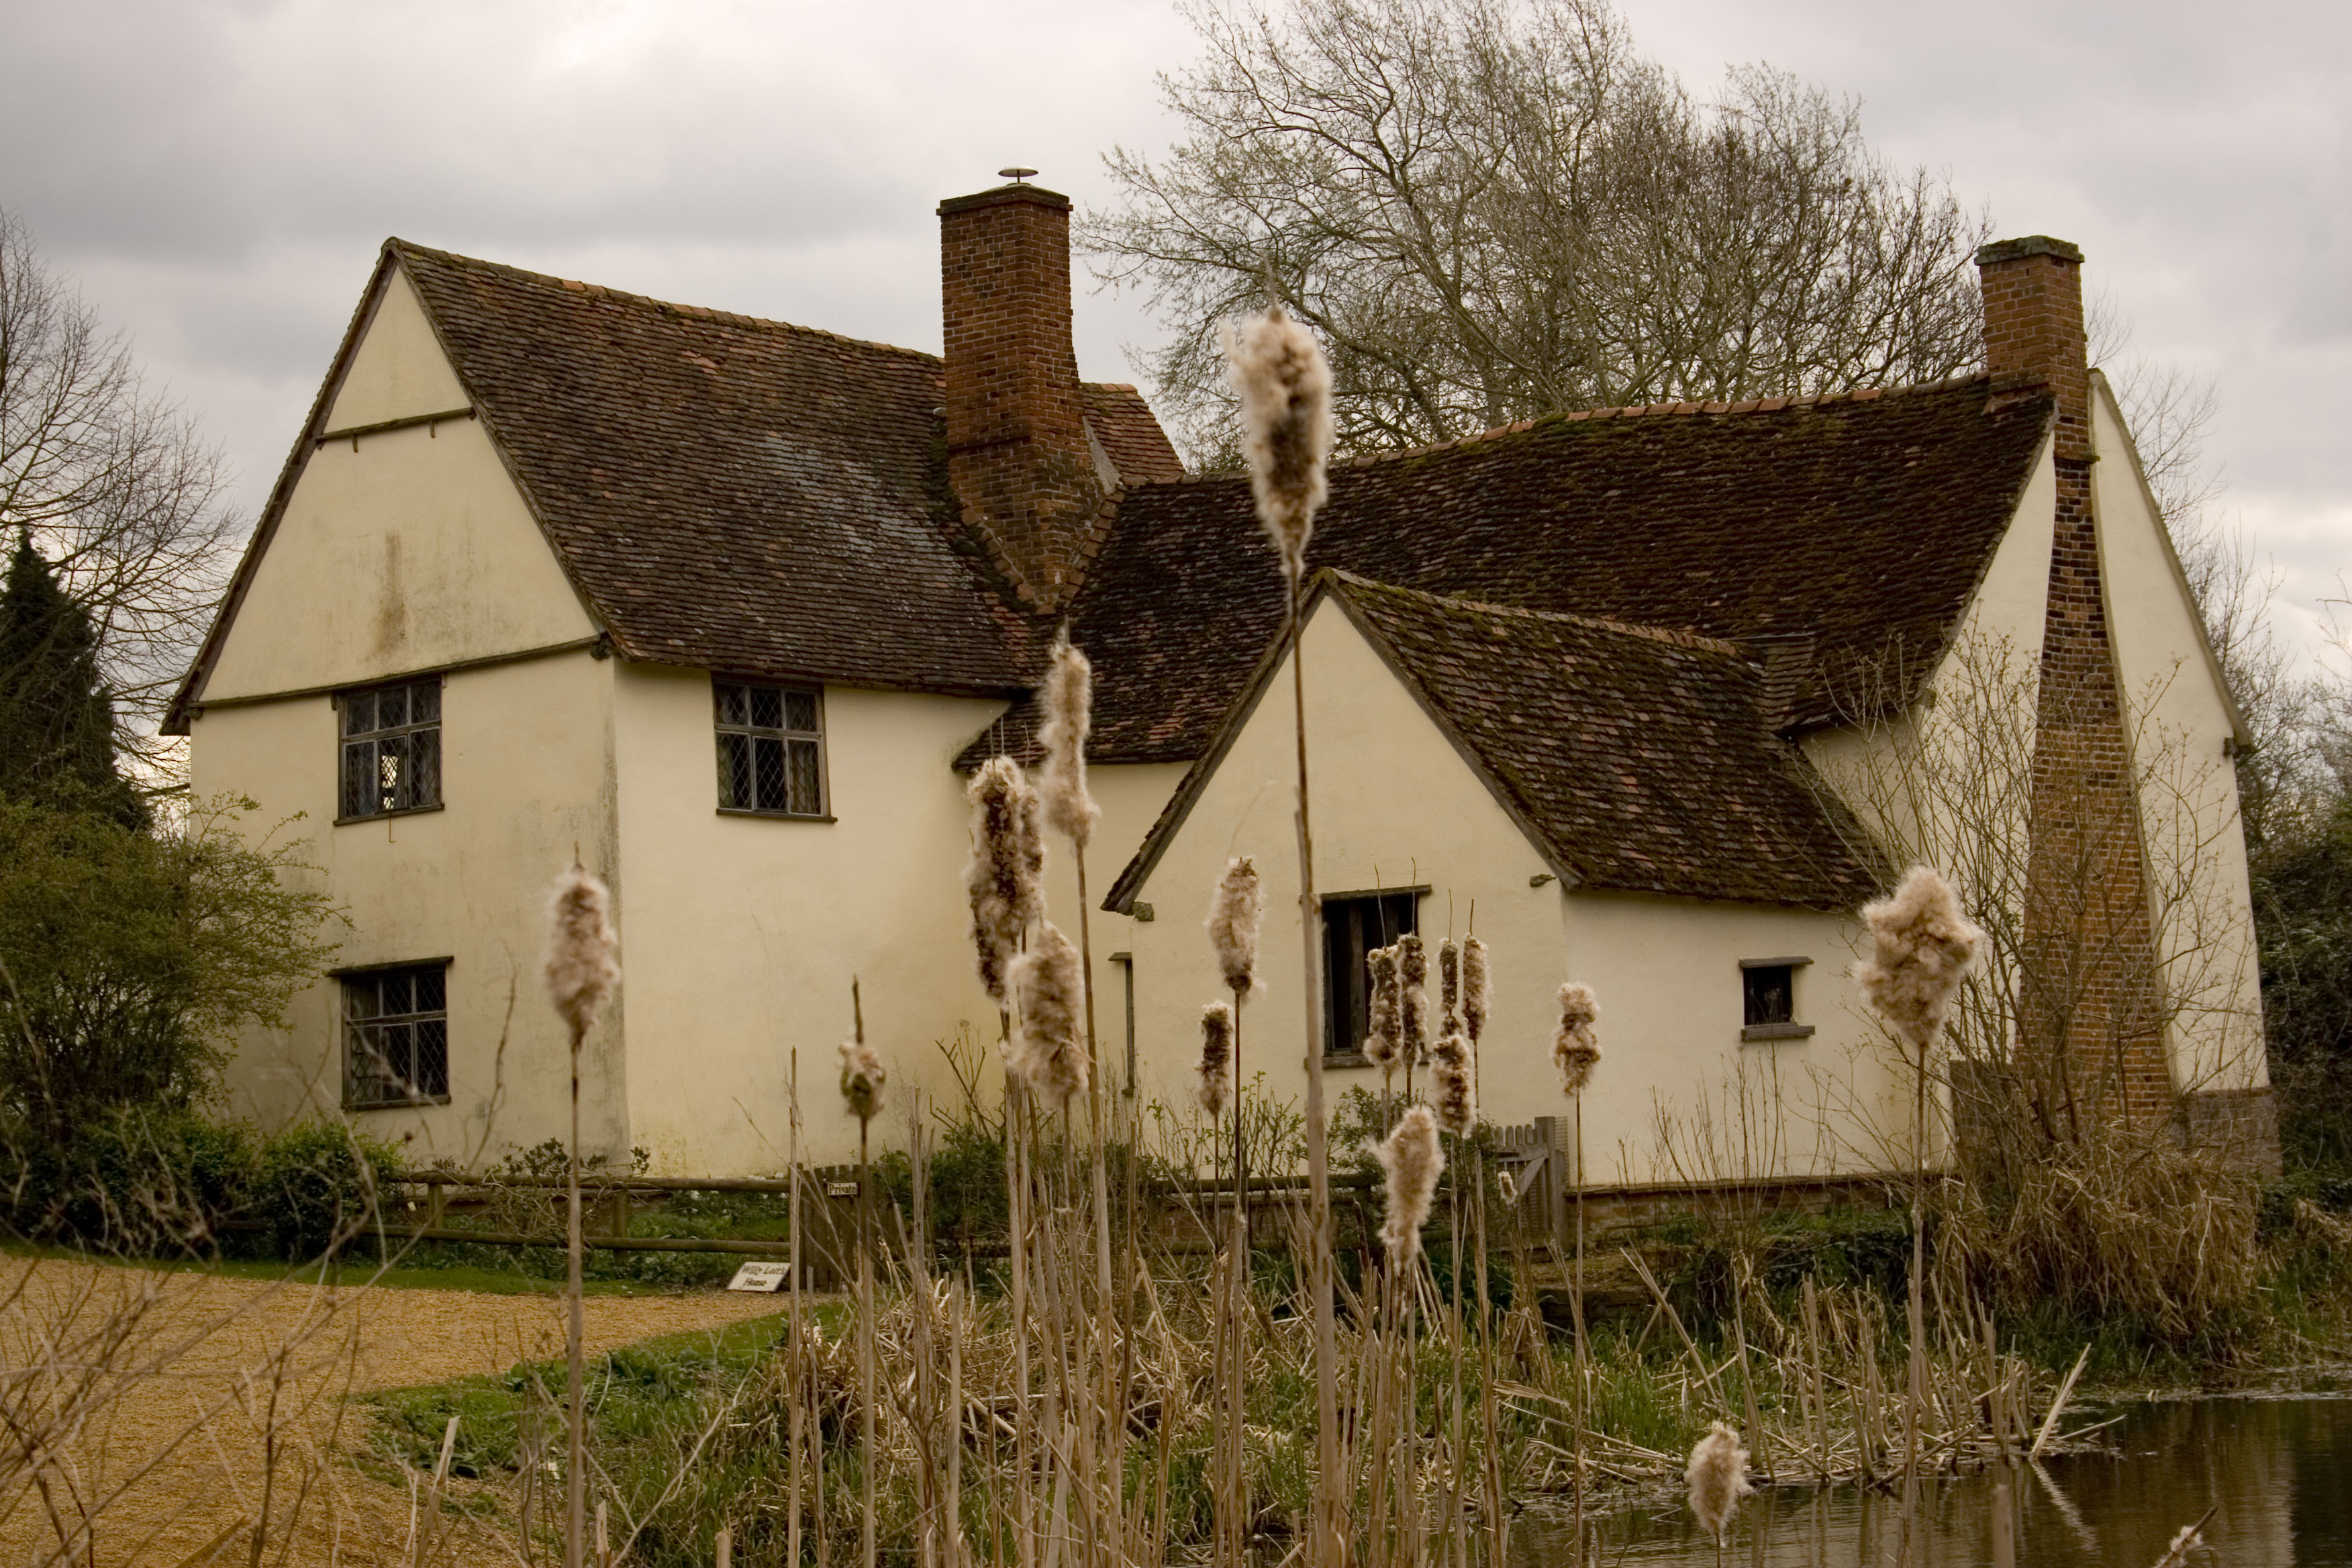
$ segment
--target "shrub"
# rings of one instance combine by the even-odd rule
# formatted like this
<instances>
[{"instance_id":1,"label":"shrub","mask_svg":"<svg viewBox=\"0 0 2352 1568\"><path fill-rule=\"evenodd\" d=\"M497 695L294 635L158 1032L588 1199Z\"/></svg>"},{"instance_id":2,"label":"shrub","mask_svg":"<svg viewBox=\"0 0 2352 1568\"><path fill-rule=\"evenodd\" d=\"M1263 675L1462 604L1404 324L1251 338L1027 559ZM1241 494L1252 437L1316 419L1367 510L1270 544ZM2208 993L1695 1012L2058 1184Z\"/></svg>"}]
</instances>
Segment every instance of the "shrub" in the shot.
<instances>
[{"instance_id":1,"label":"shrub","mask_svg":"<svg viewBox=\"0 0 2352 1568\"><path fill-rule=\"evenodd\" d=\"M260 1150L252 1213L264 1223L278 1255L290 1261L305 1261L362 1244L376 1228L384 1178L400 1169L397 1150L341 1123L321 1119L293 1123L269 1138Z\"/></svg>"},{"instance_id":2,"label":"shrub","mask_svg":"<svg viewBox=\"0 0 2352 1568\"><path fill-rule=\"evenodd\" d=\"M111 1252L152 1255L210 1251L222 1241L225 1222L237 1217L251 1197L257 1168L257 1142L252 1129L243 1122L216 1121L193 1110L130 1108L92 1121L75 1141L61 1147L29 1134L9 1139L8 1216L12 1228L27 1238L67 1241Z\"/></svg>"}]
</instances>

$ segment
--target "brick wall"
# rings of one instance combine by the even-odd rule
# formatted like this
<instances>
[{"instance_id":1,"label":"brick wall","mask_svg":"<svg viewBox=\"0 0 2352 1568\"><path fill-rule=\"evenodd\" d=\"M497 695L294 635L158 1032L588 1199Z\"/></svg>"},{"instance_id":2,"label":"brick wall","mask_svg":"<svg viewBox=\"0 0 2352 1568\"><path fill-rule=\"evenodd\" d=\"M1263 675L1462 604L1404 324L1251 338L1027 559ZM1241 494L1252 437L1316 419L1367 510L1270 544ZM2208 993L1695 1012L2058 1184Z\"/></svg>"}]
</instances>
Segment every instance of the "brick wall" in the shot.
<instances>
[{"instance_id":1,"label":"brick wall","mask_svg":"<svg viewBox=\"0 0 2352 1568\"><path fill-rule=\"evenodd\" d=\"M940 203L946 378L945 420L950 480L969 519L978 524L1017 588L1040 609L1052 610L1066 601L1083 574L1092 518L1102 494L1086 430L1072 338L1067 197L1034 186L1011 185Z\"/></svg>"},{"instance_id":2,"label":"brick wall","mask_svg":"<svg viewBox=\"0 0 2352 1568\"><path fill-rule=\"evenodd\" d=\"M1987 356L1996 403L2046 386L2058 399L2053 443L2056 496L2037 721L2021 1010L2020 1065L2035 1110L2064 1131L2095 1115L2160 1120L2176 1114L2177 1098L2164 1043L2154 939L2126 712L2107 625L2091 486L2093 450L2079 250L2065 242L2037 237L1990 244L1979 251Z\"/></svg>"}]
</instances>

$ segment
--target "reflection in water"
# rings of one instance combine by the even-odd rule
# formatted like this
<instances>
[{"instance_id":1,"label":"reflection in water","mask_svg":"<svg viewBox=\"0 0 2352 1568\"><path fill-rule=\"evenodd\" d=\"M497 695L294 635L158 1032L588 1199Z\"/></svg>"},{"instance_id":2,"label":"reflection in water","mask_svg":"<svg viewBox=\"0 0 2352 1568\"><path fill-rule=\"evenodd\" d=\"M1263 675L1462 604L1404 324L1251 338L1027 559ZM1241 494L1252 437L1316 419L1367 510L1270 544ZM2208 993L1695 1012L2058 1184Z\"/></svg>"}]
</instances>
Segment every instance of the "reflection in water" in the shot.
<instances>
[{"instance_id":1,"label":"reflection in water","mask_svg":"<svg viewBox=\"0 0 2352 1568\"><path fill-rule=\"evenodd\" d=\"M2140 1406L2107 1433L2116 1453L2053 1458L2024 1470L2016 1490L2018 1561L2033 1568L2144 1568L2158 1560L2179 1527L2215 1509L2196 1563L2284 1568L2352 1568L2352 1398L2336 1395L2186 1402ZM1874 1568L1894 1563L1900 1521L1897 1499L1840 1487L1822 1492L1768 1488L1748 1502L1731 1534L1724 1563L1759 1568ZM1913 1560L1923 1568L1979 1568L1991 1561L1992 1476L1981 1473L1944 1481L1924 1490L1924 1535ZM1658 1507L1617 1513L1602 1529L1601 1563L1713 1565L1717 1553L1685 1509ZM1550 1568L1571 1560L1569 1532L1556 1521L1523 1517L1513 1528L1515 1568Z\"/></svg>"}]
</instances>

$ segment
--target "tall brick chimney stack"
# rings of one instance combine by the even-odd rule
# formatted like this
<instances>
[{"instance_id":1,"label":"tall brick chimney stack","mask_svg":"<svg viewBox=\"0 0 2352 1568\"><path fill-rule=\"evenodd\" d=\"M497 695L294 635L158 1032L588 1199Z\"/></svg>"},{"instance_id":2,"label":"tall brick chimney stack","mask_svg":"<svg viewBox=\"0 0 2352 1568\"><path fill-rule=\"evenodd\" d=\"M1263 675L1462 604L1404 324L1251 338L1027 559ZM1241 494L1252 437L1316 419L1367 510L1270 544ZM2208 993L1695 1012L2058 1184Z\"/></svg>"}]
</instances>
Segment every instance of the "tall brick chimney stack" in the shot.
<instances>
[{"instance_id":1,"label":"tall brick chimney stack","mask_svg":"<svg viewBox=\"0 0 2352 1568\"><path fill-rule=\"evenodd\" d=\"M947 440L950 481L964 508L986 533L1022 595L1042 610L1057 609L1075 590L1083 572L1089 526L1103 492L1087 432L1073 343L1067 197L1039 187L1016 184L944 201L937 208L941 226Z\"/></svg>"},{"instance_id":2,"label":"tall brick chimney stack","mask_svg":"<svg viewBox=\"0 0 2352 1568\"><path fill-rule=\"evenodd\" d=\"M2095 1118L2161 1122L2175 1108L2126 710L2107 624L2092 482L2095 461L2079 248L2064 241L2039 236L1990 243L1979 250L1986 352L1994 406L2041 394L2053 396L2054 520L2040 675L2024 931L2026 970L2020 986L2019 1068L2044 1128L2077 1135Z\"/></svg>"},{"instance_id":3,"label":"tall brick chimney stack","mask_svg":"<svg viewBox=\"0 0 2352 1568\"><path fill-rule=\"evenodd\" d=\"M1989 243L1977 252L1983 303L1986 353L1996 398L2046 386L2058 397L2057 456L2067 460L2091 458L2085 325L2081 286L2082 252L2071 243L2041 236Z\"/></svg>"}]
</instances>

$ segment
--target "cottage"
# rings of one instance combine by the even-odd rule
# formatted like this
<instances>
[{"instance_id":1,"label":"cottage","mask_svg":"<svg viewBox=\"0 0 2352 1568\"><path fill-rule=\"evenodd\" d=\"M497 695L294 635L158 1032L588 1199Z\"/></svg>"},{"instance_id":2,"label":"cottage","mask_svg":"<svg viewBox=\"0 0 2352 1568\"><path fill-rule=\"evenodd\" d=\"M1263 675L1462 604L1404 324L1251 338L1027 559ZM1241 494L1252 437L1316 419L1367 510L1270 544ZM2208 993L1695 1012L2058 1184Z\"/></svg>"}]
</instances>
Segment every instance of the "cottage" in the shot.
<instances>
[{"instance_id":1,"label":"cottage","mask_svg":"<svg viewBox=\"0 0 2352 1568\"><path fill-rule=\"evenodd\" d=\"M1363 952L1403 929L1478 933L1494 952L1498 998L1483 1068L1487 1116L1518 1122L1559 1109L1546 1063L1552 991L1571 975L1601 989L1610 1060L1584 1110L1596 1182L1882 1169L1908 1123L1901 1077L1850 982L1857 908L1883 881L1915 807L1866 783L1985 648L2037 677L2031 881L2097 889L2066 996L2021 1000L2029 1028L2106 1078L2104 1104L2258 1122L2264 1092L2244 865L2226 751L2243 738L2110 392L2084 363L2078 252L2039 237L1986 248L1989 374L1927 387L1549 416L1432 449L1343 462L1315 539L1302 643L1315 769L1318 1037L1305 1038L1287 702L1279 580L1238 478L1188 475L1134 388L1079 381L1071 344L1066 199L1019 184L942 203L944 358L567 281L390 240L174 712L201 794L236 790L290 817L352 923L341 970L301 997L289 1031L244 1040L229 1074L237 1108L269 1120L337 1107L428 1157L471 1161L562 1131L565 1042L536 992L540 889L575 854L614 885L627 978L588 1056L590 1140L677 1173L770 1170L782 1163L795 1051L808 1151L831 1158L856 1136L828 1088L854 975L899 1083L957 1092L947 1051L986 1052L997 1025L964 945L965 774L998 751L1034 760L1034 680L1060 625L1097 662L1094 786L1106 812L1087 864L1103 1072L1136 1106L1181 1102L1201 1005L1219 994L1200 914L1228 855L1251 852L1269 874L1267 990L1244 1007L1244 1073L1292 1098L1314 1048L1340 1089L1362 1083ZM2200 972L2194 1010L2134 1001L2172 985L2191 947ZM1074 931L1079 890L1066 850L1054 864L1055 919ZM2202 767L2158 785L2143 764L2157 738ZM2186 882L2200 922L2186 932L2166 898ZM2024 944L2054 952L2046 912Z\"/></svg>"}]
</instances>

